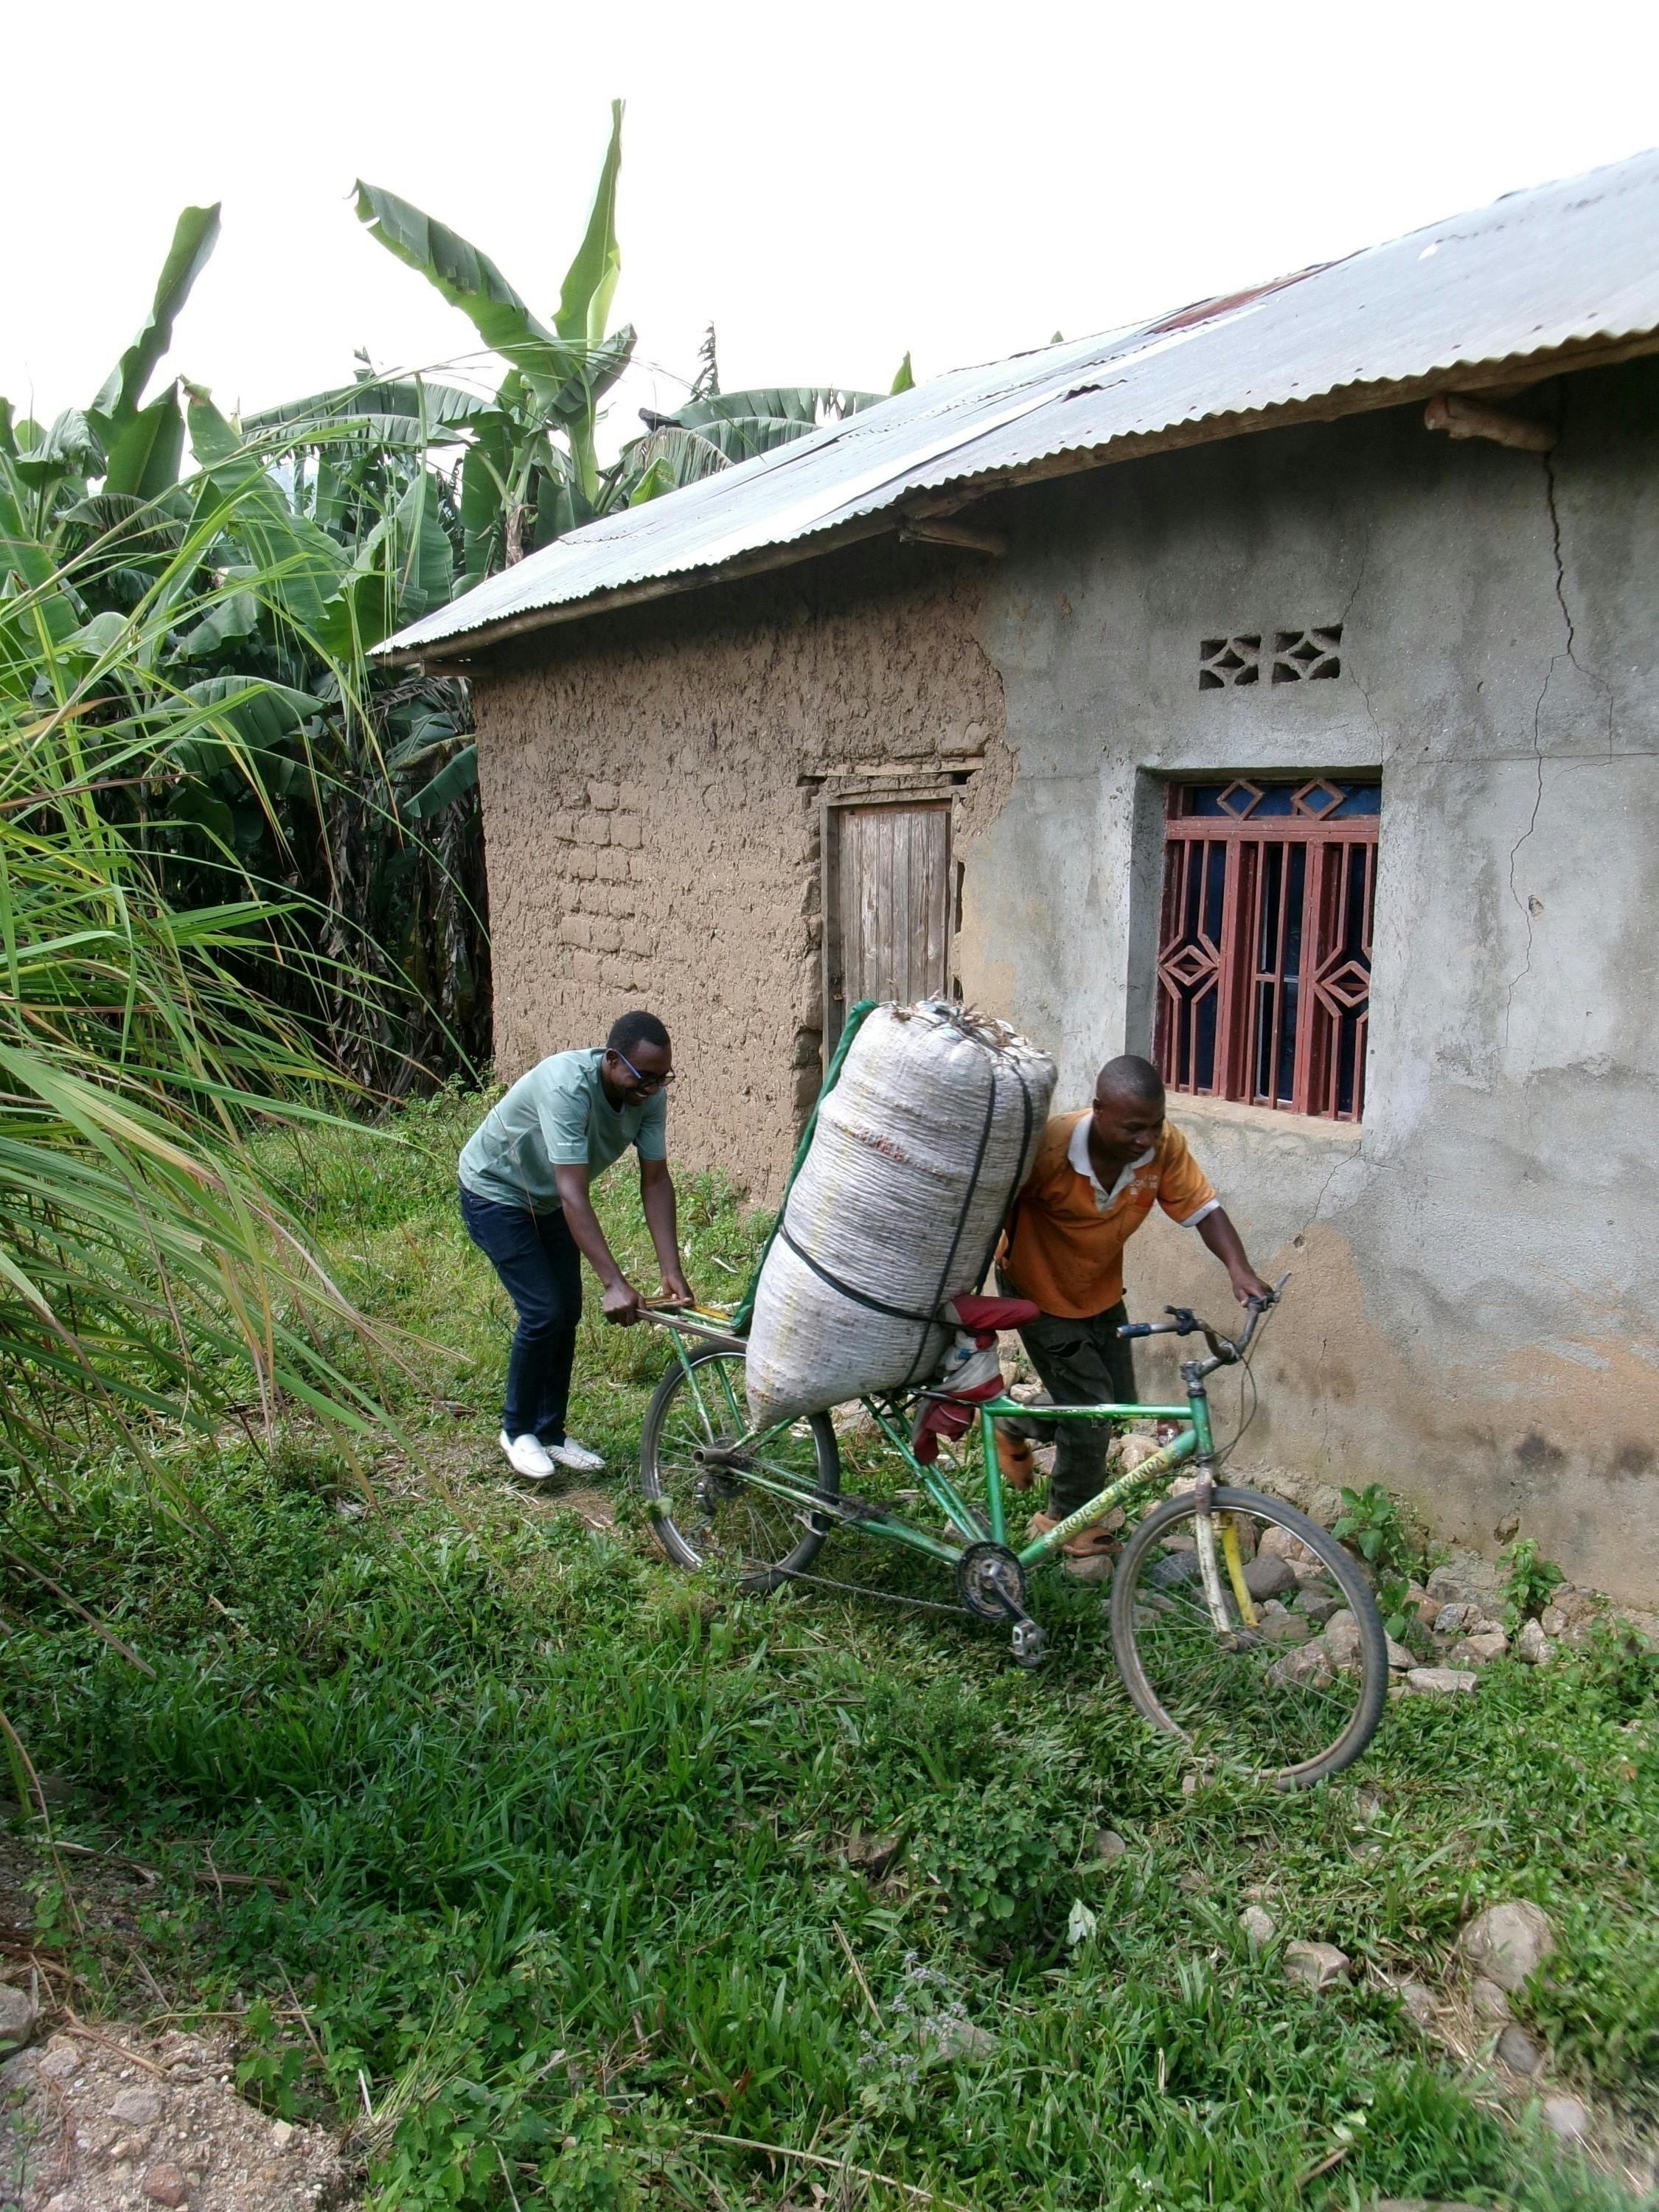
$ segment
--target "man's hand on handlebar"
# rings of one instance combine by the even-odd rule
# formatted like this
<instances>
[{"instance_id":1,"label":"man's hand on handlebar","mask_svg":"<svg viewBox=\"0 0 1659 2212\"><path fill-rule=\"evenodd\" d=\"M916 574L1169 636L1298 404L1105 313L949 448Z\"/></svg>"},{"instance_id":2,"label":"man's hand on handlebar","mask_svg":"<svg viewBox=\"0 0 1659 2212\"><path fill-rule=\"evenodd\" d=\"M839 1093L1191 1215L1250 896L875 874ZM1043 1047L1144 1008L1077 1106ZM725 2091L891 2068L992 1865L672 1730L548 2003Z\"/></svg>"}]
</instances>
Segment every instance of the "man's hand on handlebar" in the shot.
<instances>
[{"instance_id":1,"label":"man's hand on handlebar","mask_svg":"<svg viewBox=\"0 0 1659 2212\"><path fill-rule=\"evenodd\" d=\"M1263 1301L1271 1305L1274 1296L1273 1290L1254 1270L1247 1267L1230 1272L1234 1295L1240 1304L1248 1306L1255 1302Z\"/></svg>"},{"instance_id":2,"label":"man's hand on handlebar","mask_svg":"<svg viewBox=\"0 0 1659 2212\"><path fill-rule=\"evenodd\" d=\"M607 1322L620 1326L629 1326L639 1320L642 1302L640 1294L623 1279L619 1277L615 1283L605 1287L602 1297L602 1310Z\"/></svg>"},{"instance_id":3,"label":"man's hand on handlebar","mask_svg":"<svg viewBox=\"0 0 1659 2212\"><path fill-rule=\"evenodd\" d=\"M1249 1279L1259 1286L1249 1291L1235 1284L1242 1302L1246 1304L1249 1317L1247 1326L1237 1340L1226 1338L1186 1308L1167 1307L1164 1311L1170 1317L1162 1322L1121 1325L1116 1333L1121 1340L1164 1334L1203 1335L1215 1357L1224 1364L1241 1357L1250 1343L1261 1317L1277 1304L1287 1276L1273 1287L1251 1274Z\"/></svg>"}]
</instances>

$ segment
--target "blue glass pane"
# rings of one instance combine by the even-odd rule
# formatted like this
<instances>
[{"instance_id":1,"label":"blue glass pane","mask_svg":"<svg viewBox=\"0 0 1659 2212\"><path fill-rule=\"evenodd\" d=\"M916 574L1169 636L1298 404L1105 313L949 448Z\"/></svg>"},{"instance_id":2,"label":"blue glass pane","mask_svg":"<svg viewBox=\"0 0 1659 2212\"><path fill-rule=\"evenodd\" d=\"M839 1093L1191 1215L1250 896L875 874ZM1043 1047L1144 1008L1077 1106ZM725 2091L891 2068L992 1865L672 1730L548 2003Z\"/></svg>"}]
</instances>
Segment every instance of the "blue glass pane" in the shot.
<instances>
[{"instance_id":1,"label":"blue glass pane","mask_svg":"<svg viewBox=\"0 0 1659 2212\"><path fill-rule=\"evenodd\" d=\"M1256 821L1292 817L1295 793L1307 783L1306 777L1292 781L1267 782L1251 777L1262 796L1250 807L1250 792L1239 787L1241 779L1185 785L1183 812L1188 817ZM1340 794L1340 803L1321 817L1306 811L1294 818L1336 820L1376 816L1380 813L1380 786L1378 782L1332 778L1321 780ZM1222 805L1223 793L1231 794L1228 805ZM1316 793L1316 803L1322 805L1324 799Z\"/></svg>"}]
</instances>

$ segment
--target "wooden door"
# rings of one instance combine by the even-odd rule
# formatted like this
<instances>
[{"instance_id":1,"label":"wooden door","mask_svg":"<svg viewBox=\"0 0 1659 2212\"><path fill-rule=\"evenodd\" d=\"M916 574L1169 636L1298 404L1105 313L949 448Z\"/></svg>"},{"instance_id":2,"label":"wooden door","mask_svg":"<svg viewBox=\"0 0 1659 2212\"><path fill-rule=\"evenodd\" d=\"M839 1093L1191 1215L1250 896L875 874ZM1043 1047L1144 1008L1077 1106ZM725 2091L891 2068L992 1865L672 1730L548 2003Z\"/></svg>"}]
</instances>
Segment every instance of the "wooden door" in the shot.
<instances>
[{"instance_id":1,"label":"wooden door","mask_svg":"<svg viewBox=\"0 0 1659 2212\"><path fill-rule=\"evenodd\" d=\"M849 1007L862 999L908 1002L948 994L951 911L951 804L936 801L830 804L825 810L823 847L825 910L825 1054L832 1052Z\"/></svg>"}]
</instances>

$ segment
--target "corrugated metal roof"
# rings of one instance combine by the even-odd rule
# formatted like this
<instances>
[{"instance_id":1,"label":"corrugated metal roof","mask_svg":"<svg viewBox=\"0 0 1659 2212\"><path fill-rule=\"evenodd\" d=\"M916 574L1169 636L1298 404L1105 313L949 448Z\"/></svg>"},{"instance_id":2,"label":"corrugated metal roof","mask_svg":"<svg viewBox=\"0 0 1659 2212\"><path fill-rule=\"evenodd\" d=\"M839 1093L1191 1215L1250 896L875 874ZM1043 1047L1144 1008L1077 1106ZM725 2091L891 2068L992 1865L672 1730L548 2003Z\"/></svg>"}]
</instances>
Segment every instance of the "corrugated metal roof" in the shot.
<instances>
[{"instance_id":1,"label":"corrugated metal roof","mask_svg":"<svg viewBox=\"0 0 1659 2212\"><path fill-rule=\"evenodd\" d=\"M1577 179L1542 186L1290 278L1135 327L951 373L771 453L571 533L401 632L382 651L450 650L510 622L514 629L659 580L713 580L699 573L794 557L805 539L879 517L923 495L1073 454L1101 456L1126 441L1173 440L1204 422L1326 403L1355 387L1388 388L1597 343L1615 343L1659 333L1659 149Z\"/></svg>"}]
</instances>

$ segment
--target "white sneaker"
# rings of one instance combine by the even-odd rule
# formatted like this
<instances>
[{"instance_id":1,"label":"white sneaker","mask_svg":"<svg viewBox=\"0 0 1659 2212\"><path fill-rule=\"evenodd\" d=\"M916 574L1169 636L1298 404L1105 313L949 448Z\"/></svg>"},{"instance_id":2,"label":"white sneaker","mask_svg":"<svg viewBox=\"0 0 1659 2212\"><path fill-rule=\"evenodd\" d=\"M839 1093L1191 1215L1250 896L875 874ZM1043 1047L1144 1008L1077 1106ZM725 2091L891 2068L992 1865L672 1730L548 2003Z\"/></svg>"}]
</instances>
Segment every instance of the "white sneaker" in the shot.
<instances>
[{"instance_id":1,"label":"white sneaker","mask_svg":"<svg viewBox=\"0 0 1659 2212\"><path fill-rule=\"evenodd\" d=\"M575 1472L589 1474L601 1470L605 1464L602 1455L567 1436L562 1443L541 1447L550 1462Z\"/></svg>"},{"instance_id":2,"label":"white sneaker","mask_svg":"<svg viewBox=\"0 0 1659 2212\"><path fill-rule=\"evenodd\" d=\"M525 1478L536 1480L546 1480L555 1473L555 1464L547 1449L534 1435L526 1433L511 1439L504 1429L498 1436L499 1445L515 1473Z\"/></svg>"}]
</instances>

